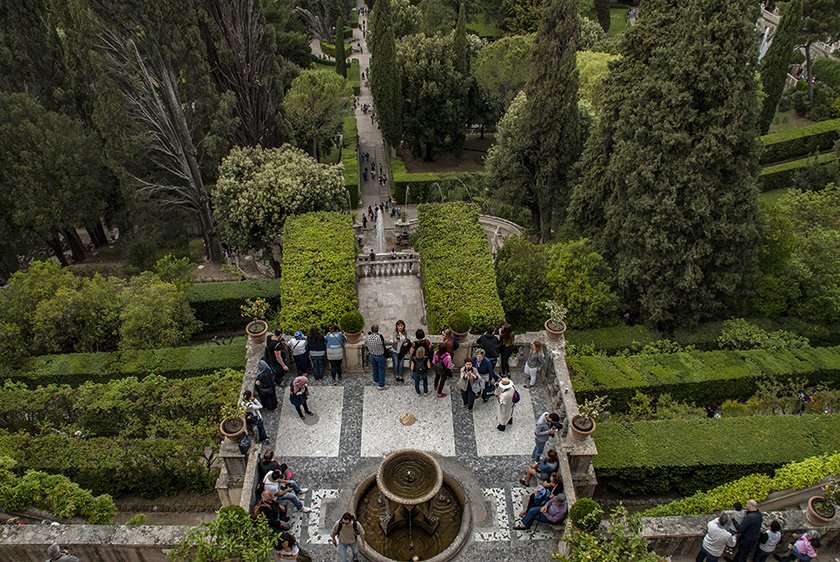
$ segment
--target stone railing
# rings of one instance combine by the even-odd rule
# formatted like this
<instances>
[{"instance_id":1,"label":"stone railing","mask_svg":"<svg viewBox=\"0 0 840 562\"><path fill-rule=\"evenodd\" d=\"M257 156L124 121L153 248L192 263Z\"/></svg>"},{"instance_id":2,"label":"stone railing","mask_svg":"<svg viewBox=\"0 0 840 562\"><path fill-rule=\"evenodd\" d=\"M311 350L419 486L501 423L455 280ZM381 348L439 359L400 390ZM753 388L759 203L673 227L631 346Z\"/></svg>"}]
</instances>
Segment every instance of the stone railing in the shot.
<instances>
[{"instance_id":1,"label":"stone railing","mask_svg":"<svg viewBox=\"0 0 840 562\"><path fill-rule=\"evenodd\" d=\"M372 260L369 254L361 254L357 256L356 263L357 278L368 277L386 277L408 275L415 275L419 274L419 266L420 260L418 255L412 252L391 254L392 253L375 254L376 258Z\"/></svg>"}]
</instances>

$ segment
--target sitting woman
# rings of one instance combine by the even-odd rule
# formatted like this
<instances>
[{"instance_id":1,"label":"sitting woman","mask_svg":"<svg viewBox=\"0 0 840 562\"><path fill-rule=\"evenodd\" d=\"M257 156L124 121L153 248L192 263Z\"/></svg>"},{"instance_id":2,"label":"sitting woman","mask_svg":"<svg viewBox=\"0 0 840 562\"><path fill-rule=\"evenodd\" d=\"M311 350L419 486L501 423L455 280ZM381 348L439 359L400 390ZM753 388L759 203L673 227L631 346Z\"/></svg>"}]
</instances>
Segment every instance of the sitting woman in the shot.
<instances>
[{"instance_id":1,"label":"sitting woman","mask_svg":"<svg viewBox=\"0 0 840 562\"><path fill-rule=\"evenodd\" d=\"M277 550L277 557L281 560L298 560L298 556L300 551L299 547L297 546L297 542L294 536L288 533L284 533L281 538L280 544Z\"/></svg>"},{"instance_id":2,"label":"sitting woman","mask_svg":"<svg viewBox=\"0 0 840 562\"><path fill-rule=\"evenodd\" d=\"M547 453L546 457L540 462L531 464L524 478L519 481L526 487L530 485L531 479L537 475L540 481L548 480L553 473L559 470L559 459L556 450L550 449Z\"/></svg>"},{"instance_id":3,"label":"sitting woman","mask_svg":"<svg viewBox=\"0 0 840 562\"><path fill-rule=\"evenodd\" d=\"M817 554L816 548L821 547L820 535L815 531L807 531L798 537L788 553L784 557L774 556L777 560L784 562L793 562L800 561L809 562L816 558Z\"/></svg>"},{"instance_id":4,"label":"sitting woman","mask_svg":"<svg viewBox=\"0 0 840 562\"><path fill-rule=\"evenodd\" d=\"M521 518L524 517L528 509L536 506L540 507L553 497L563 492L562 476L559 472L555 472L548 479L543 482L529 494L529 498L526 507L517 515Z\"/></svg>"},{"instance_id":5,"label":"sitting woman","mask_svg":"<svg viewBox=\"0 0 840 562\"><path fill-rule=\"evenodd\" d=\"M262 456L257 466L258 470L259 481L262 482L266 475L267 474L276 470L280 469L280 464L276 461L274 450L267 450Z\"/></svg>"},{"instance_id":6,"label":"sitting woman","mask_svg":"<svg viewBox=\"0 0 840 562\"><path fill-rule=\"evenodd\" d=\"M565 494L560 493L549 500L546 504L541 507L536 506L528 509L520 525L513 527L516 530L526 530L530 528L534 521L543 522L553 525L562 522L565 518L568 512L568 503L567 505Z\"/></svg>"}]
</instances>

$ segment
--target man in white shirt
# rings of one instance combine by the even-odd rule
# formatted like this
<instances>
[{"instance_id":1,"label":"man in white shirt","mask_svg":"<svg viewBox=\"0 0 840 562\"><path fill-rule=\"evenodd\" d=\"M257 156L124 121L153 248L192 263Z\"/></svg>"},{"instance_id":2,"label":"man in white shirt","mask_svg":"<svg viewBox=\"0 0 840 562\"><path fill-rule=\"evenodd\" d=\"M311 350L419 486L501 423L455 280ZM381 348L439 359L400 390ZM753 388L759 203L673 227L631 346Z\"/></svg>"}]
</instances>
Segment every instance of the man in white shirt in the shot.
<instances>
[{"instance_id":1,"label":"man in white shirt","mask_svg":"<svg viewBox=\"0 0 840 562\"><path fill-rule=\"evenodd\" d=\"M709 522L707 526L707 532L704 538L699 552L696 558L696 562L718 562L724 551L727 546L734 547L736 543L736 537L726 528L730 522L730 517L725 513L721 513L719 517Z\"/></svg>"}]
</instances>

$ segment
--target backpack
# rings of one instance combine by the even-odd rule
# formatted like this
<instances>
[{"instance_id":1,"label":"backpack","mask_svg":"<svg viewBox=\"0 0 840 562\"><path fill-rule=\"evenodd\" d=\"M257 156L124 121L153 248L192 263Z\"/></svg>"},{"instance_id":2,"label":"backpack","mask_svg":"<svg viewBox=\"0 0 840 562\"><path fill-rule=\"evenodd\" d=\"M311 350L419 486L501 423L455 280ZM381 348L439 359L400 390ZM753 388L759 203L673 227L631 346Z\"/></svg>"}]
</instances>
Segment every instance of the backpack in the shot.
<instances>
[{"instance_id":1,"label":"backpack","mask_svg":"<svg viewBox=\"0 0 840 562\"><path fill-rule=\"evenodd\" d=\"M518 392L518 390L514 389L514 392L512 402L513 404L517 404L520 400L521 397L520 396Z\"/></svg>"},{"instance_id":2,"label":"backpack","mask_svg":"<svg viewBox=\"0 0 840 562\"><path fill-rule=\"evenodd\" d=\"M426 351L425 347L418 347L415 352L415 370L417 373L422 375L427 373L428 369L428 359L426 355Z\"/></svg>"},{"instance_id":3,"label":"backpack","mask_svg":"<svg viewBox=\"0 0 840 562\"><path fill-rule=\"evenodd\" d=\"M336 522L333 528L333 534L338 535L341 527L341 519ZM356 519L354 518L352 523L355 536L357 537L359 536L358 523Z\"/></svg>"},{"instance_id":4,"label":"backpack","mask_svg":"<svg viewBox=\"0 0 840 562\"><path fill-rule=\"evenodd\" d=\"M444 364L442 355L435 355L436 361L433 361L433 368L436 375L443 376L446 372L446 368Z\"/></svg>"}]
</instances>

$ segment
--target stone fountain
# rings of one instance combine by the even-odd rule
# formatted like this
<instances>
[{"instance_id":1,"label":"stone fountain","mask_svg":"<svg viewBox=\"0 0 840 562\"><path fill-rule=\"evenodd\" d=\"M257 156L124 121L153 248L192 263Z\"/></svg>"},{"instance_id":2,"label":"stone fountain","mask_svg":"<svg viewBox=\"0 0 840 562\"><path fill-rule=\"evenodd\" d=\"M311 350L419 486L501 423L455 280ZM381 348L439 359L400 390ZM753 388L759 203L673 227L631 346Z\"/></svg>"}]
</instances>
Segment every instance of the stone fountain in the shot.
<instances>
[{"instance_id":1,"label":"stone fountain","mask_svg":"<svg viewBox=\"0 0 840 562\"><path fill-rule=\"evenodd\" d=\"M357 517L365 528L368 547L367 557L377 562L386 562L394 560L425 560L440 562L452 559L470 536L471 516L465 492L459 484L444 473L436 459L425 451L407 449L391 453L382 462L376 474L369 477L357 488L353 501Z\"/></svg>"}]
</instances>

